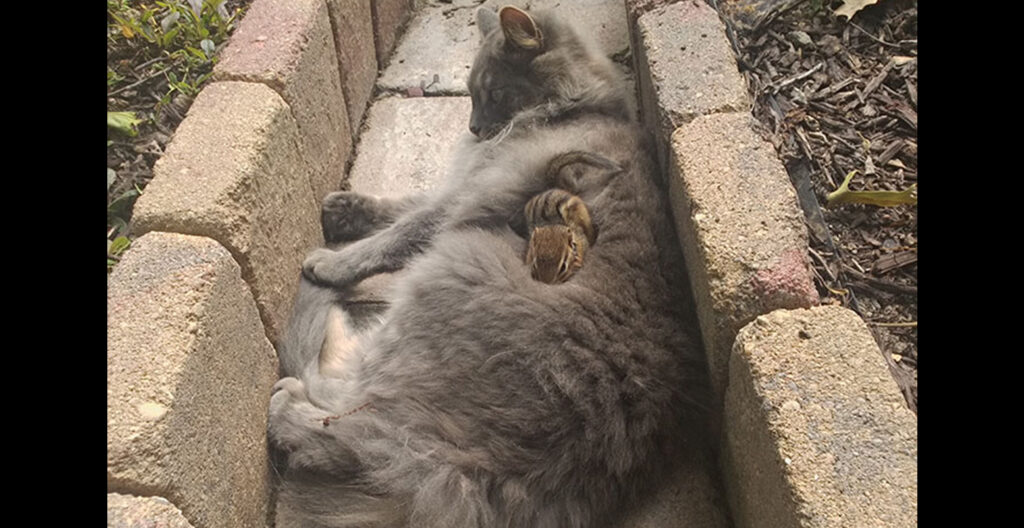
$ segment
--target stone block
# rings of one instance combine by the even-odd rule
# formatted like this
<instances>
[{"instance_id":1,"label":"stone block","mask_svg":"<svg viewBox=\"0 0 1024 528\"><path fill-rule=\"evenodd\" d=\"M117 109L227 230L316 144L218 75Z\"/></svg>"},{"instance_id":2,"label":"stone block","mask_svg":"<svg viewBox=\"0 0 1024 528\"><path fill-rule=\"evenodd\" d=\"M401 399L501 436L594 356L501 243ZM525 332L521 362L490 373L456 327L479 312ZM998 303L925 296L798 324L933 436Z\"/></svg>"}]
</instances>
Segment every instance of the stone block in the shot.
<instances>
[{"instance_id":1,"label":"stone block","mask_svg":"<svg viewBox=\"0 0 1024 528\"><path fill-rule=\"evenodd\" d=\"M723 473L736 526L746 528L892 527L917 525L917 420L907 406L866 324L853 312L838 306L821 306L810 309L774 311L755 320L740 331L733 349L724 409Z\"/></svg>"},{"instance_id":2,"label":"stone block","mask_svg":"<svg viewBox=\"0 0 1024 528\"><path fill-rule=\"evenodd\" d=\"M277 378L277 357L263 330L252 294L230 252L209 238L157 232L138 237L108 278L107 437L107 492L163 496L177 506L193 526L210 527L264 526L269 498L266 427L270 388Z\"/></svg>"},{"instance_id":3,"label":"stone block","mask_svg":"<svg viewBox=\"0 0 1024 528\"><path fill-rule=\"evenodd\" d=\"M747 111L751 105L745 80L739 73L733 51L725 33L725 28L714 9L700 0L689 0L652 9L638 19L635 31L634 63L639 81L641 114L644 123L656 135L659 161L663 168L667 167L668 140L675 129L699 116L715 113Z\"/></svg>"},{"instance_id":4,"label":"stone block","mask_svg":"<svg viewBox=\"0 0 1024 528\"><path fill-rule=\"evenodd\" d=\"M723 393L731 347L737 331L759 315L781 308L805 308L817 304L818 296L811 280L807 258L807 232L795 192L771 144L763 140L752 128L754 121L750 115L737 113L702 116L681 127L672 135L669 183L670 198L679 237L687 262L710 371L712 387L719 400Z\"/></svg>"},{"instance_id":5,"label":"stone block","mask_svg":"<svg viewBox=\"0 0 1024 528\"><path fill-rule=\"evenodd\" d=\"M353 137L358 134L363 116L372 95L378 68L374 39L371 0L327 0L334 34L335 47L337 51L343 91L351 130Z\"/></svg>"},{"instance_id":6,"label":"stone block","mask_svg":"<svg viewBox=\"0 0 1024 528\"><path fill-rule=\"evenodd\" d=\"M372 0L372 8L377 61L379 66L387 65L397 40L411 16L413 4L412 0Z\"/></svg>"},{"instance_id":7,"label":"stone block","mask_svg":"<svg viewBox=\"0 0 1024 528\"><path fill-rule=\"evenodd\" d=\"M309 171L299 144L299 133L289 108L278 94L263 84L238 82L217 82L205 87L178 128L164 155L154 166L154 177L135 205L132 223L136 235L151 231L166 231L210 237L224 245L241 265L243 278L252 286L268 336L275 343L288 318L297 284L296 278L306 253L322 244L319 204L314 198L307 175Z\"/></svg>"},{"instance_id":8,"label":"stone block","mask_svg":"<svg viewBox=\"0 0 1024 528\"><path fill-rule=\"evenodd\" d=\"M160 497L139 497L111 493L107 494L107 528L139 528L144 527L177 528L193 528L178 509L168 501Z\"/></svg>"},{"instance_id":9,"label":"stone block","mask_svg":"<svg viewBox=\"0 0 1024 528\"><path fill-rule=\"evenodd\" d=\"M514 1L490 0L480 3L473 0L460 0L448 3L431 2L416 14L400 41L388 66L377 81L380 90L404 92L409 88L424 87L424 93L438 95L468 95L467 81L479 45L480 35L475 23L475 12L478 7L498 8L508 4L529 9L551 9L573 24L582 35L595 41L597 47L610 56L621 53L630 47L622 0L577 0L570 2L551 0Z\"/></svg>"},{"instance_id":10,"label":"stone block","mask_svg":"<svg viewBox=\"0 0 1024 528\"><path fill-rule=\"evenodd\" d=\"M215 79L264 83L272 88L288 103L299 129L304 155L310 166L309 178L316 201L340 187L352 147L352 133L339 70L339 61L327 5L324 0L254 0L238 26L214 71Z\"/></svg>"},{"instance_id":11,"label":"stone block","mask_svg":"<svg viewBox=\"0 0 1024 528\"><path fill-rule=\"evenodd\" d=\"M393 97L377 100L369 111L365 130L359 145L356 160L350 173L351 190L382 197L397 198L413 192L421 192L435 187L444 181L456 143L470 135L468 128L471 105L470 97L424 97L408 98Z\"/></svg>"}]
</instances>

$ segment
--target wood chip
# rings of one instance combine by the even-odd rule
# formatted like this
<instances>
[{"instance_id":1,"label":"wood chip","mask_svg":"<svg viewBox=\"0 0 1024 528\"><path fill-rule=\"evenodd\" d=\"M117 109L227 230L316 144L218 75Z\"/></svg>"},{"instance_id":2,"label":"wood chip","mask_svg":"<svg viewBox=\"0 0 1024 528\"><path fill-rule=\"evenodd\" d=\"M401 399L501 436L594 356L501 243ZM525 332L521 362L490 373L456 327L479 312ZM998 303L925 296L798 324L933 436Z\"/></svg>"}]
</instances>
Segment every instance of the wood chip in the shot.
<instances>
[{"instance_id":1,"label":"wood chip","mask_svg":"<svg viewBox=\"0 0 1024 528\"><path fill-rule=\"evenodd\" d=\"M901 267L917 262L917 250L908 250L905 251L883 255L874 262L871 269L873 273L880 275Z\"/></svg>"},{"instance_id":2,"label":"wood chip","mask_svg":"<svg viewBox=\"0 0 1024 528\"><path fill-rule=\"evenodd\" d=\"M879 164L884 165L896 155L900 152L905 144L905 142L901 140L897 140L891 144L879 155L877 160Z\"/></svg>"},{"instance_id":3,"label":"wood chip","mask_svg":"<svg viewBox=\"0 0 1024 528\"><path fill-rule=\"evenodd\" d=\"M863 92L859 95L862 103L865 99L865 98L873 92L885 79L894 66L896 61L890 60L882 69L866 86Z\"/></svg>"}]
</instances>

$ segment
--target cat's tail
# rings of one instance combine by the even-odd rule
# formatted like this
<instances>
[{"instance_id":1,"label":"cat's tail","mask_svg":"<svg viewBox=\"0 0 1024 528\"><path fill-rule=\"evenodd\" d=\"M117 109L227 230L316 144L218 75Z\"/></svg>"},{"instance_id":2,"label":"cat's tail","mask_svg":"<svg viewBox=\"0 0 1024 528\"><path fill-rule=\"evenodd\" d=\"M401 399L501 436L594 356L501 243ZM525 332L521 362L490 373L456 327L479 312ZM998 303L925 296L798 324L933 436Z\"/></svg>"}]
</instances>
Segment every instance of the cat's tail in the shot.
<instances>
[{"instance_id":1,"label":"cat's tail","mask_svg":"<svg viewBox=\"0 0 1024 528\"><path fill-rule=\"evenodd\" d=\"M280 373L282 377L302 377L306 368L317 359L324 344L330 310L339 301L339 294L333 289L316 284L301 276L291 317L287 326L286 334L279 344L279 355Z\"/></svg>"}]
</instances>

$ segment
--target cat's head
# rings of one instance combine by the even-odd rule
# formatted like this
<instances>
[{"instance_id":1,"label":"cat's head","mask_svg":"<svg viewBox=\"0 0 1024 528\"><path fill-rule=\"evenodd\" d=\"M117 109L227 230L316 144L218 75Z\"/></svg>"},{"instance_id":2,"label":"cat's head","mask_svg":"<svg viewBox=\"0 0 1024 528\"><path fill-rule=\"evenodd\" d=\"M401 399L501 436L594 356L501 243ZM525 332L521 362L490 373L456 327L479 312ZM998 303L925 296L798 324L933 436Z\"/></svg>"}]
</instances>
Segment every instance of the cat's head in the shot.
<instances>
[{"instance_id":1,"label":"cat's head","mask_svg":"<svg viewBox=\"0 0 1024 528\"><path fill-rule=\"evenodd\" d=\"M585 108L631 118L633 112L627 99L623 76L610 60L579 37L573 29L548 12L529 12L507 5L496 12L484 6L476 11L477 25L481 35L481 45L469 76L468 87L472 100L472 111L469 126L471 132L481 138L491 138L521 112L531 110L541 118L555 117L574 109Z\"/></svg>"},{"instance_id":2,"label":"cat's head","mask_svg":"<svg viewBox=\"0 0 1024 528\"><path fill-rule=\"evenodd\" d=\"M533 229L528 243L526 261L531 271L531 276L536 280L550 284L557 284L565 282L582 267L585 249L587 245L584 236L578 231L564 225L544 225Z\"/></svg>"}]
</instances>

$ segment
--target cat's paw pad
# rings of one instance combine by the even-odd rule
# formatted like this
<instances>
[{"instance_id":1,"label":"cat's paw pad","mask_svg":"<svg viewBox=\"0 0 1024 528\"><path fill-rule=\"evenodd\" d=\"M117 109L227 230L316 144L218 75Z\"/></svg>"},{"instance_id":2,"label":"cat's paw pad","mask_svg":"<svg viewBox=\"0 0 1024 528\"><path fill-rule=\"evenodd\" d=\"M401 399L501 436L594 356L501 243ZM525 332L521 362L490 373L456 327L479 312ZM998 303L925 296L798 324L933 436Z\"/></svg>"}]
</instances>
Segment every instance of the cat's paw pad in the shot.
<instances>
[{"instance_id":1,"label":"cat's paw pad","mask_svg":"<svg viewBox=\"0 0 1024 528\"><path fill-rule=\"evenodd\" d=\"M323 199L321 214L321 221L324 238L327 244L332 244L361 239L378 227L379 220L379 198L349 191L337 191L329 194Z\"/></svg>"}]
</instances>

